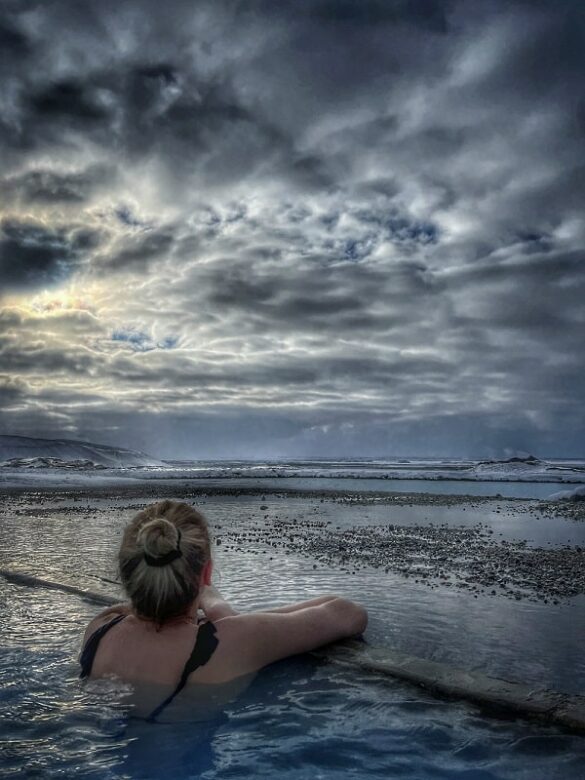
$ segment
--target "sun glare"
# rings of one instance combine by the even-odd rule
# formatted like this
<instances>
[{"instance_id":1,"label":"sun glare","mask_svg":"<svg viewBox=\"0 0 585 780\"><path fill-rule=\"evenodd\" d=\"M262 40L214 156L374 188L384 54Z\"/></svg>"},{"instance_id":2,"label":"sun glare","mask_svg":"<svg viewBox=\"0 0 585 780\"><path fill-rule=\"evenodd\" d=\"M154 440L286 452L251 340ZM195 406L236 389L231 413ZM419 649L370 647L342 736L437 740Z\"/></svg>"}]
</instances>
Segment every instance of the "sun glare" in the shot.
<instances>
[{"instance_id":1,"label":"sun glare","mask_svg":"<svg viewBox=\"0 0 585 780\"><path fill-rule=\"evenodd\" d=\"M30 305L33 310L44 313L57 312L68 310L80 310L88 309L89 305L85 298L76 292L69 290L50 291L46 290L36 296L30 301Z\"/></svg>"},{"instance_id":2,"label":"sun glare","mask_svg":"<svg viewBox=\"0 0 585 780\"><path fill-rule=\"evenodd\" d=\"M86 311L95 314L97 297L91 286L84 286L82 290L76 285L70 285L56 289L46 289L34 295L24 295L12 296L7 303L27 312L31 315L41 315L45 316L56 315L69 311Z\"/></svg>"}]
</instances>

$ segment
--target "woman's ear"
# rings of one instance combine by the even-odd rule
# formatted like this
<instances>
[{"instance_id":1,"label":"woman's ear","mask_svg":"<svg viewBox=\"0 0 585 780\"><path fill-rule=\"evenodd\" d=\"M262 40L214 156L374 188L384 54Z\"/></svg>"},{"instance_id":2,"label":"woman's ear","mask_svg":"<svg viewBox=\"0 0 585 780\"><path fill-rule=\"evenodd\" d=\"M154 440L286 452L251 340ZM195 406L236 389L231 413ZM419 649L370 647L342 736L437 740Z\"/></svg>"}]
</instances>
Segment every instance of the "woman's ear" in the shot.
<instances>
[{"instance_id":1,"label":"woman's ear","mask_svg":"<svg viewBox=\"0 0 585 780\"><path fill-rule=\"evenodd\" d=\"M210 559L204 566L201 573L201 583L208 586L211 585L212 571L213 567L213 563Z\"/></svg>"}]
</instances>

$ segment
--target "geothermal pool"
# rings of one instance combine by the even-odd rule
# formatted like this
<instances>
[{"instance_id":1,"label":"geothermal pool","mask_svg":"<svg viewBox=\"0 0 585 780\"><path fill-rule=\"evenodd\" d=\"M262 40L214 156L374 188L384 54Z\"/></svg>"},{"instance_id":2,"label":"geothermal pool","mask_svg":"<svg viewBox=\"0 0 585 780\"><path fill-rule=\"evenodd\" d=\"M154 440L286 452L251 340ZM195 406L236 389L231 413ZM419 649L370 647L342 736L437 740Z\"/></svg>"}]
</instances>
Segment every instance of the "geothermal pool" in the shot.
<instances>
[{"instance_id":1,"label":"geothermal pool","mask_svg":"<svg viewBox=\"0 0 585 780\"><path fill-rule=\"evenodd\" d=\"M293 778L373 776L499 778L519 777L582 778L585 740L550 727L486 718L474 706L437 700L411 686L303 657L278 664L260 674L251 687L212 722L160 725L154 753L152 731L127 719L122 686L110 683L98 690L77 685L75 661L83 628L97 609L75 596L0 582L2 738L0 769L9 776L157 777L163 771L178 777L282 776ZM582 592L566 595L572 582L581 587L578 569L573 577L555 577L554 565L579 566L578 548L585 547L585 523L541 512L537 502L454 498L386 500L337 499L317 494L295 497L266 492L262 495L192 495L190 499L206 513L215 538L216 584L240 610L260 608L334 591L365 603L371 615L366 641L497 676L572 693L585 693L585 666L581 642L585 627L585 598ZM12 495L1 511L0 566L116 595L114 558L123 526L153 494L141 495L138 488L115 499L86 490ZM504 583L487 584L491 574L477 565L482 560L490 560ZM392 554L370 556L381 539L392 541ZM531 578L528 560L554 568Z\"/></svg>"}]
</instances>

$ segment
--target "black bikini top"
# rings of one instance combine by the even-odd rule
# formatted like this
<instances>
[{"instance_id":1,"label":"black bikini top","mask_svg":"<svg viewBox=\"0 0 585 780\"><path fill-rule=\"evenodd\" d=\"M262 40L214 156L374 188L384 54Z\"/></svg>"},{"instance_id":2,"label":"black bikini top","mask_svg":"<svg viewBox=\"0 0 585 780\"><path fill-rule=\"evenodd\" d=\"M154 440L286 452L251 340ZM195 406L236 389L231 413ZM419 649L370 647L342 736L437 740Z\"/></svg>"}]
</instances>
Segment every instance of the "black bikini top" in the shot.
<instances>
[{"instance_id":1,"label":"black bikini top","mask_svg":"<svg viewBox=\"0 0 585 780\"><path fill-rule=\"evenodd\" d=\"M180 679L174 691L145 719L152 723L184 687L190 674L196 669L209 661L219 642L215 635L217 630L212 622L207 621L200 624L195 643L191 653L182 671ZM95 656L100 642L104 635L114 626L123 620L127 615L118 615L92 633L82 651L80 657L80 663L81 667L80 678L84 678L90 675Z\"/></svg>"}]
</instances>

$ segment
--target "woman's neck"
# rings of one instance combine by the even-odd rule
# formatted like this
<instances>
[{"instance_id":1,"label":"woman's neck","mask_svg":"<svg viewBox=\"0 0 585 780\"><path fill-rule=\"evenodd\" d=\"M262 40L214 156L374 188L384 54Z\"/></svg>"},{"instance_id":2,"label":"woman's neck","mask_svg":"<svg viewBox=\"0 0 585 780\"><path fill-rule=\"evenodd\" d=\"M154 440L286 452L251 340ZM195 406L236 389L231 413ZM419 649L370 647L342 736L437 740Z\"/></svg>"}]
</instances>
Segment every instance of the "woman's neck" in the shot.
<instances>
[{"instance_id":1,"label":"woman's neck","mask_svg":"<svg viewBox=\"0 0 585 780\"><path fill-rule=\"evenodd\" d=\"M169 618L160 623L156 620L138 615L134 613L135 617L142 623L156 626L158 631L165 627L169 627L184 624L197 624L197 618L199 607L199 599L196 599L188 609L184 613Z\"/></svg>"}]
</instances>

